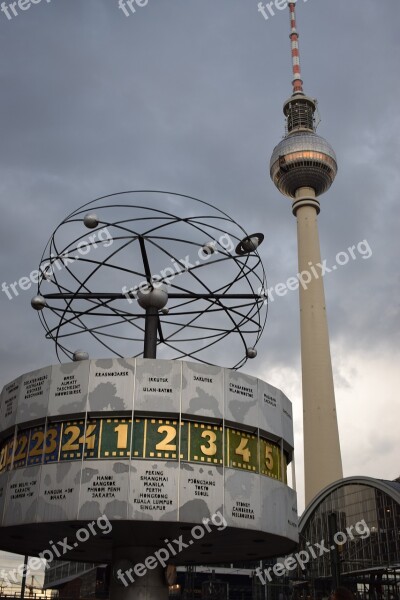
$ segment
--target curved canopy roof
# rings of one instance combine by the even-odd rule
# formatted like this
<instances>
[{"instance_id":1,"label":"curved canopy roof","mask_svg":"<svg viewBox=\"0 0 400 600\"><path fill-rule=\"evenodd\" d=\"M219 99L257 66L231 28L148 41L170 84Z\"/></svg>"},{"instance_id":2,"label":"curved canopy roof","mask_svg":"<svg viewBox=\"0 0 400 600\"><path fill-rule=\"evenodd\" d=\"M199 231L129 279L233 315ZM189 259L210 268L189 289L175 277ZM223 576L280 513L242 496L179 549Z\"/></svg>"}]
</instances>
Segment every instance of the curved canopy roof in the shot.
<instances>
[{"instance_id":1,"label":"curved canopy roof","mask_svg":"<svg viewBox=\"0 0 400 600\"><path fill-rule=\"evenodd\" d=\"M332 483L322 490L311 502L302 515L299 522L300 533L312 515L317 508L325 499L329 495L336 490L344 486L351 485L363 485L377 489L385 493L396 501L400 506L400 482L384 480L363 476L351 476Z\"/></svg>"}]
</instances>

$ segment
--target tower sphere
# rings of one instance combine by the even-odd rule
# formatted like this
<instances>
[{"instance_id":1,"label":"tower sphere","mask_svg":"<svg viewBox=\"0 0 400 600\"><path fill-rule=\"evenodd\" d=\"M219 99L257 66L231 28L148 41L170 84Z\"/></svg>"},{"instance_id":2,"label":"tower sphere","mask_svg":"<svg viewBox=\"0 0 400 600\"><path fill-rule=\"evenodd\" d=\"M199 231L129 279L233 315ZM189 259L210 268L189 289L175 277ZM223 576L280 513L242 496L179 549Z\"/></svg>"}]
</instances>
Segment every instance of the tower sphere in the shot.
<instances>
[{"instance_id":1,"label":"tower sphere","mask_svg":"<svg viewBox=\"0 0 400 600\"><path fill-rule=\"evenodd\" d=\"M296 190L306 187L313 188L317 197L329 189L333 182L337 173L337 165L335 152L327 141L315 133L303 131L289 134L274 149L270 163L270 172L272 180L281 193L295 199Z\"/></svg>"}]
</instances>

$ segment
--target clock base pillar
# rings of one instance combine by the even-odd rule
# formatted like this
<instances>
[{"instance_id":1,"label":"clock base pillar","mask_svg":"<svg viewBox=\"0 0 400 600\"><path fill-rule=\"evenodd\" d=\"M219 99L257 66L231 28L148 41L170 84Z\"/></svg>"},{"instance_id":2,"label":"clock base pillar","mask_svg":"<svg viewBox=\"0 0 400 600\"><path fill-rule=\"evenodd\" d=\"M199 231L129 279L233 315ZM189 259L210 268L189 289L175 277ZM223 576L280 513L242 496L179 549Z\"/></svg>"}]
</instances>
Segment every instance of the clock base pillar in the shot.
<instances>
[{"instance_id":1,"label":"clock base pillar","mask_svg":"<svg viewBox=\"0 0 400 600\"><path fill-rule=\"evenodd\" d=\"M153 563L151 563L152 569L147 568L145 564L146 557L154 553L144 551L142 560L137 562L138 548L131 549L125 547L114 549L111 569L110 600L168 600L168 586L165 576L165 567L158 564L154 567ZM135 555L135 559L131 558Z\"/></svg>"}]
</instances>

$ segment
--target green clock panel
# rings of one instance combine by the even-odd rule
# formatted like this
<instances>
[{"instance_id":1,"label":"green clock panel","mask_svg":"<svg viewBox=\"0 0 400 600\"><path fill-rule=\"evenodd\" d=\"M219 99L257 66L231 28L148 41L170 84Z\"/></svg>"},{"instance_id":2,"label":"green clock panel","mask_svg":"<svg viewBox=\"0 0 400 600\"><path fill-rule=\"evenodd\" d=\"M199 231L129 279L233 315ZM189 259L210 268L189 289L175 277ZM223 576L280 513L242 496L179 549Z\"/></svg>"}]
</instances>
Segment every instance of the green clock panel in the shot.
<instances>
[{"instance_id":1,"label":"green clock panel","mask_svg":"<svg viewBox=\"0 0 400 600\"><path fill-rule=\"evenodd\" d=\"M146 444L145 443L145 433L147 429L147 419L134 418L134 423L132 441L132 447L131 454L132 458L143 458Z\"/></svg>"},{"instance_id":2,"label":"green clock panel","mask_svg":"<svg viewBox=\"0 0 400 600\"><path fill-rule=\"evenodd\" d=\"M132 420L131 418L103 418L101 424L101 433L100 458L114 459L121 458L128 459L131 455Z\"/></svg>"},{"instance_id":3,"label":"green clock panel","mask_svg":"<svg viewBox=\"0 0 400 600\"><path fill-rule=\"evenodd\" d=\"M273 443L263 439L260 439L260 468L261 474L266 475L272 478L280 480L281 470L281 454L279 446Z\"/></svg>"},{"instance_id":4,"label":"green clock panel","mask_svg":"<svg viewBox=\"0 0 400 600\"><path fill-rule=\"evenodd\" d=\"M155 458L165 460L178 460L179 454L179 421L171 419L146 419L144 435L145 442L144 455L145 458Z\"/></svg>"},{"instance_id":5,"label":"green clock panel","mask_svg":"<svg viewBox=\"0 0 400 600\"><path fill-rule=\"evenodd\" d=\"M247 470L245 471L259 472L259 463L258 436L234 429L227 428L226 431L226 466L233 468Z\"/></svg>"},{"instance_id":6,"label":"green clock panel","mask_svg":"<svg viewBox=\"0 0 400 600\"><path fill-rule=\"evenodd\" d=\"M61 440L60 461L65 461L82 459L85 440L85 420L75 420L71 421L63 422Z\"/></svg>"},{"instance_id":7,"label":"green clock panel","mask_svg":"<svg viewBox=\"0 0 400 600\"><path fill-rule=\"evenodd\" d=\"M87 420L85 437L84 456L85 459L94 459L99 457L102 425L102 420L100 419Z\"/></svg>"},{"instance_id":8,"label":"green clock panel","mask_svg":"<svg viewBox=\"0 0 400 600\"><path fill-rule=\"evenodd\" d=\"M198 462L219 465L223 465L223 427L216 425L189 422L188 425L189 430L188 435L188 445L189 453L188 460L194 462Z\"/></svg>"}]
</instances>

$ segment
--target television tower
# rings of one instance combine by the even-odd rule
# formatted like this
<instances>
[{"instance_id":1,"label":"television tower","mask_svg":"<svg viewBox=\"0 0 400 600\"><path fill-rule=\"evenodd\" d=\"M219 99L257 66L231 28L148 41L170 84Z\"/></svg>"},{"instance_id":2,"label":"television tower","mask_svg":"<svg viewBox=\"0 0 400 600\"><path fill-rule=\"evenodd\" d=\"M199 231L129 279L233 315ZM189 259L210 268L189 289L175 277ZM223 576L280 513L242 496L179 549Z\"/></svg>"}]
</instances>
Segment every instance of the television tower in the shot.
<instances>
[{"instance_id":1,"label":"television tower","mask_svg":"<svg viewBox=\"0 0 400 600\"><path fill-rule=\"evenodd\" d=\"M297 219L299 273L308 272L303 277L303 282L310 280L308 284L299 286L301 339L305 484L306 507L316 494L327 485L343 477L334 390L323 280L321 276L317 278L311 270L314 265L314 271L321 260L317 216L320 211L319 196L328 190L334 181L337 171L336 155L328 142L316 133L317 125L315 115L318 102L304 93L301 74L295 2L289 2L291 29L290 35L292 51L293 75L293 94L285 103L283 109L286 120L286 136L274 149L270 164L270 172L272 180L281 193L292 199L292 210Z\"/></svg>"}]
</instances>

